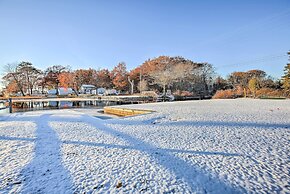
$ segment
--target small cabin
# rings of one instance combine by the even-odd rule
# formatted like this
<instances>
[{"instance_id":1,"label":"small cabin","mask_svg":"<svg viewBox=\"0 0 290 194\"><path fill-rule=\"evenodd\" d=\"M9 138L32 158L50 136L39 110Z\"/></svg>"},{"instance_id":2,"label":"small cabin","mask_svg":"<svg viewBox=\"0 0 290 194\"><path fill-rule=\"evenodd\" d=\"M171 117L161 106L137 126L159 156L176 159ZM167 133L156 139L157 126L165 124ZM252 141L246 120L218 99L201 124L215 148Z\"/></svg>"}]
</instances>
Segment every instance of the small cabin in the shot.
<instances>
[{"instance_id":1,"label":"small cabin","mask_svg":"<svg viewBox=\"0 0 290 194\"><path fill-rule=\"evenodd\" d=\"M102 96L106 94L106 89L104 88L98 88L97 91L97 95Z\"/></svg>"},{"instance_id":2,"label":"small cabin","mask_svg":"<svg viewBox=\"0 0 290 194\"><path fill-rule=\"evenodd\" d=\"M83 94L96 94L96 86L92 85L82 85L80 89L80 93Z\"/></svg>"}]
</instances>

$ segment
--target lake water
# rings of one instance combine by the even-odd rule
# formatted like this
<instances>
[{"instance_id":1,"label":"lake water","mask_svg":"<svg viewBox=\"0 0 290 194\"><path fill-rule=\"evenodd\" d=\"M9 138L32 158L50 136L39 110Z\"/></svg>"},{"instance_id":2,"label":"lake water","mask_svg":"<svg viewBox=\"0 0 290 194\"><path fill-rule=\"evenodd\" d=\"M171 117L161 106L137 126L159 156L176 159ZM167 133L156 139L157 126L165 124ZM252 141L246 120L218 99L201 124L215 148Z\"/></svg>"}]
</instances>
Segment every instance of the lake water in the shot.
<instances>
[{"instance_id":1,"label":"lake water","mask_svg":"<svg viewBox=\"0 0 290 194\"><path fill-rule=\"evenodd\" d=\"M114 102L93 101L50 101L48 102L14 102L13 105L13 112L22 112L40 110L62 109L79 108L102 108L105 106L109 106L116 105L116 103ZM0 110L0 114L5 114L9 112L9 109L3 109L5 110ZM0 107L4 107L4 104L0 104Z\"/></svg>"},{"instance_id":2,"label":"lake water","mask_svg":"<svg viewBox=\"0 0 290 194\"><path fill-rule=\"evenodd\" d=\"M0 102L0 115L3 114L4 114L8 113L8 109L1 109L5 107L5 103L1 101Z\"/></svg>"}]
</instances>

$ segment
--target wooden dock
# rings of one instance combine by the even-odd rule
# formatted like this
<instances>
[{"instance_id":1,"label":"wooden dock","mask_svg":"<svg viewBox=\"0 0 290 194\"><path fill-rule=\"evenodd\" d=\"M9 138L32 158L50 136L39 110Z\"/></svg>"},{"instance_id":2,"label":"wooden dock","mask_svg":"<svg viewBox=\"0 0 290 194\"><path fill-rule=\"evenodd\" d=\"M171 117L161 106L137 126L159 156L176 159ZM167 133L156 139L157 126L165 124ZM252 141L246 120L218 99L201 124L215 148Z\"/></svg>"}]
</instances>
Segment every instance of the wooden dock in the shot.
<instances>
[{"instance_id":1,"label":"wooden dock","mask_svg":"<svg viewBox=\"0 0 290 194\"><path fill-rule=\"evenodd\" d=\"M154 111L148 110L132 109L126 108L110 107L104 107L104 113L109 114L111 114L119 116L132 116L136 115L145 114L153 112Z\"/></svg>"}]
</instances>

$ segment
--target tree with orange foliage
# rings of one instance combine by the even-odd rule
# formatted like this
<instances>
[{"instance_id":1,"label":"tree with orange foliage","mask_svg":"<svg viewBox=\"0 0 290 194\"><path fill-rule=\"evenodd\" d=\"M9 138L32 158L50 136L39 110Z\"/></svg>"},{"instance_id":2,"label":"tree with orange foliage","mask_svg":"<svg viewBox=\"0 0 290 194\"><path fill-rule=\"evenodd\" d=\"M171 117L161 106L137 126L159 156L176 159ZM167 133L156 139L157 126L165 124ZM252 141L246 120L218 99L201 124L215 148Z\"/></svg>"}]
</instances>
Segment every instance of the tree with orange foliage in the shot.
<instances>
[{"instance_id":1,"label":"tree with orange foliage","mask_svg":"<svg viewBox=\"0 0 290 194\"><path fill-rule=\"evenodd\" d=\"M5 89L5 93L12 94L14 93L15 95L18 91L19 93L19 89L17 84L15 80L12 81L7 85Z\"/></svg>"},{"instance_id":2,"label":"tree with orange foliage","mask_svg":"<svg viewBox=\"0 0 290 194\"><path fill-rule=\"evenodd\" d=\"M146 79L146 75L142 76L141 66L137 67L129 72L128 79L133 80L131 81L135 81L134 82L133 86L131 83L131 91L133 88L133 91L138 89L140 93L148 88L144 87L143 87L145 83L146 83L148 82L144 79Z\"/></svg>"},{"instance_id":3,"label":"tree with orange foliage","mask_svg":"<svg viewBox=\"0 0 290 194\"><path fill-rule=\"evenodd\" d=\"M61 87L67 88L71 88L75 89L75 76L73 72L65 71L67 72L61 72L58 76L60 88Z\"/></svg>"},{"instance_id":4,"label":"tree with orange foliage","mask_svg":"<svg viewBox=\"0 0 290 194\"><path fill-rule=\"evenodd\" d=\"M249 74L245 72L234 72L230 75L229 79L230 83L235 87L233 88L237 88L239 86L243 88L244 92L244 97L248 96L247 95L247 89L249 78Z\"/></svg>"},{"instance_id":5,"label":"tree with orange foliage","mask_svg":"<svg viewBox=\"0 0 290 194\"><path fill-rule=\"evenodd\" d=\"M115 89L122 91L127 91L128 89L128 73L126 69L126 65L123 61L116 66L114 68L111 72L110 76L112 80L113 86L114 84Z\"/></svg>"},{"instance_id":6,"label":"tree with orange foliage","mask_svg":"<svg viewBox=\"0 0 290 194\"><path fill-rule=\"evenodd\" d=\"M22 62L18 64L8 64L4 66L4 70L6 71L6 75L2 78L6 83L6 85L8 85L12 82L17 88L18 86L18 91L24 96L27 94L32 94L34 88L35 88L42 78L42 71L36 68L29 62Z\"/></svg>"},{"instance_id":7,"label":"tree with orange foliage","mask_svg":"<svg viewBox=\"0 0 290 194\"><path fill-rule=\"evenodd\" d=\"M163 69L165 69L165 67L168 63L170 61L170 57L166 56L159 56L159 57L151 59L146 60L139 68L136 68L135 73L133 70L132 74L139 75L141 74L142 78L143 79L148 80L150 83L151 76L149 75L155 72L160 71Z\"/></svg>"},{"instance_id":8,"label":"tree with orange foliage","mask_svg":"<svg viewBox=\"0 0 290 194\"><path fill-rule=\"evenodd\" d=\"M162 88L164 93L167 87L171 87L171 89L187 90L192 91L192 90L201 91L198 93L208 93L209 85L212 84L213 74L214 73L212 65L207 63L195 63L192 61L179 56L175 57L165 56L160 56L155 58L146 60L142 65L130 71L130 80L133 80L137 82L136 85L141 93L142 88L141 85L146 87L150 85L150 89L160 90Z\"/></svg>"},{"instance_id":9,"label":"tree with orange foliage","mask_svg":"<svg viewBox=\"0 0 290 194\"><path fill-rule=\"evenodd\" d=\"M96 72L96 80L97 78L96 82L97 86L103 88L111 88L112 86L112 81L110 75L110 71L107 69L101 69L97 71Z\"/></svg>"},{"instance_id":10,"label":"tree with orange foliage","mask_svg":"<svg viewBox=\"0 0 290 194\"><path fill-rule=\"evenodd\" d=\"M238 86L242 87L244 91L244 97L248 96L247 95L247 91L249 88L249 81L254 78L255 81L251 81L253 82L257 82L254 84L260 84L266 76L266 74L264 71L255 69L256 70L250 70L246 72L234 72L230 75L229 80L229 81L235 88ZM250 85L254 85L253 83Z\"/></svg>"},{"instance_id":11,"label":"tree with orange foliage","mask_svg":"<svg viewBox=\"0 0 290 194\"><path fill-rule=\"evenodd\" d=\"M14 87L17 87L17 89L23 96L25 96L24 88L25 82L25 81L22 74L18 71L17 66L18 68L18 64L14 63L12 64L8 64L4 66L5 74L2 79L6 82L6 85L8 85L13 82L14 83L10 86L11 88L13 84ZM16 89L11 89L14 91L16 90Z\"/></svg>"},{"instance_id":12,"label":"tree with orange foliage","mask_svg":"<svg viewBox=\"0 0 290 194\"><path fill-rule=\"evenodd\" d=\"M246 72L248 74L249 78L257 78L255 79L260 80L266 77L266 72L262 71L263 70L253 69L255 70L250 70Z\"/></svg>"},{"instance_id":13,"label":"tree with orange foliage","mask_svg":"<svg viewBox=\"0 0 290 194\"><path fill-rule=\"evenodd\" d=\"M77 90L79 90L80 89L82 85L87 84L92 85L96 85L97 83L97 75L96 70L90 68L88 69L79 69L74 72L75 76L75 85Z\"/></svg>"},{"instance_id":14,"label":"tree with orange foliage","mask_svg":"<svg viewBox=\"0 0 290 194\"><path fill-rule=\"evenodd\" d=\"M160 56L155 58L146 60L142 65L136 68L130 72L130 78L139 82L138 85L137 83L140 92L147 87L143 87L148 83L152 86L150 87L155 86L157 89L159 85L160 86L165 90L166 86L172 81L171 77L174 75L171 70L168 69L173 68L174 64L173 60L174 58L167 56Z\"/></svg>"},{"instance_id":15,"label":"tree with orange foliage","mask_svg":"<svg viewBox=\"0 0 290 194\"><path fill-rule=\"evenodd\" d=\"M55 66L48 67L45 71L44 80L43 82L48 86L56 89L58 95L58 89L60 81L59 80L59 75L63 72L64 72L68 71L69 67L67 67L60 65L53 65Z\"/></svg>"}]
</instances>

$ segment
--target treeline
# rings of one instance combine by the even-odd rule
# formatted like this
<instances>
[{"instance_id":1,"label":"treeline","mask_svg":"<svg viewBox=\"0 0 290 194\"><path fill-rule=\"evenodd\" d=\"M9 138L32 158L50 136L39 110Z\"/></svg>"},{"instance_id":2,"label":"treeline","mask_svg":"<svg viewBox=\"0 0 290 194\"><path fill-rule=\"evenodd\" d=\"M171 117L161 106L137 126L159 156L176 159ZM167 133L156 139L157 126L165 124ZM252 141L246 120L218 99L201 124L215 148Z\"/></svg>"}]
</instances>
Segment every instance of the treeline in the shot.
<instances>
[{"instance_id":1,"label":"treeline","mask_svg":"<svg viewBox=\"0 0 290 194\"><path fill-rule=\"evenodd\" d=\"M183 90L198 95L208 95L212 93L212 85L214 72L211 64L205 63L196 63L182 57L175 57L161 56L146 61L141 65L130 71L128 71L124 62L122 62L115 66L111 71L107 69L81 69L73 70L67 66L55 65L42 70L38 69L31 62L22 62L18 64L7 64L5 67L5 74L2 79L4 80L6 94L20 94L24 96L31 95L36 91L40 91L42 93L50 89L56 89L60 87L71 88L78 92L82 85L93 85L99 88L104 88L108 89L113 88L124 94L140 93L143 91L165 92L168 88L181 94Z\"/></svg>"},{"instance_id":2,"label":"treeline","mask_svg":"<svg viewBox=\"0 0 290 194\"><path fill-rule=\"evenodd\" d=\"M217 91L213 97L214 98L226 98L249 97L290 97L290 63L288 63L284 68L284 74L280 79L276 80L271 77L261 70L250 70L246 72L233 72L225 79L218 77L215 82L215 87ZM289 54L289 62L290 60L290 51Z\"/></svg>"},{"instance_id":3,"label":"treeline","mask_svg":"<svg viewBox=\"0 0 290 194\"><path fill-rule=\"evenodd\" d=\"M269 76L262 70L250 70L246 72L234 72L229 75L227 79L225 79L218 77L215 82L217 91L213 98L229 98L246 97L250 97L275 96L285 96L285 93L283 89L283 84L281 80L275 80Z\"/></svg>"},{"instance_id":4,"label":"treeline","mask_svg":"<svg viewBox=\"0 0 290 194\"><path fill-rule=\"evenodd\" d=\"M289 96L290 65L285 66L285 75L279 80L275 80L269 76L262 70L252 70L245 72L233 72L225 79L221 77L217 76L212 65L208 63L198 63L182 57L159 56L158 58L149 59L139 66L128 72L125 62L121 62L111 70L107 69L81 69L73 70L68 66L54 65L43 70L37 68L29 62L22 62L18 64L7 64L5 67L5 74L2 78L6 87L4 91L7 95L15 94L28 95L32 95L37 92L42 93L50 89L56 89L60 87L72 88L77 94L82 85L93 85L98 88L115 89L124 94L142 93L144 91L153 91L157 93L164 93L169 90L175 95L184 96L197 96L202 97L214 95L214 98L232 98L246 96L258 97L262 95L285 96Z\"/></svg>"}]
</instances>

